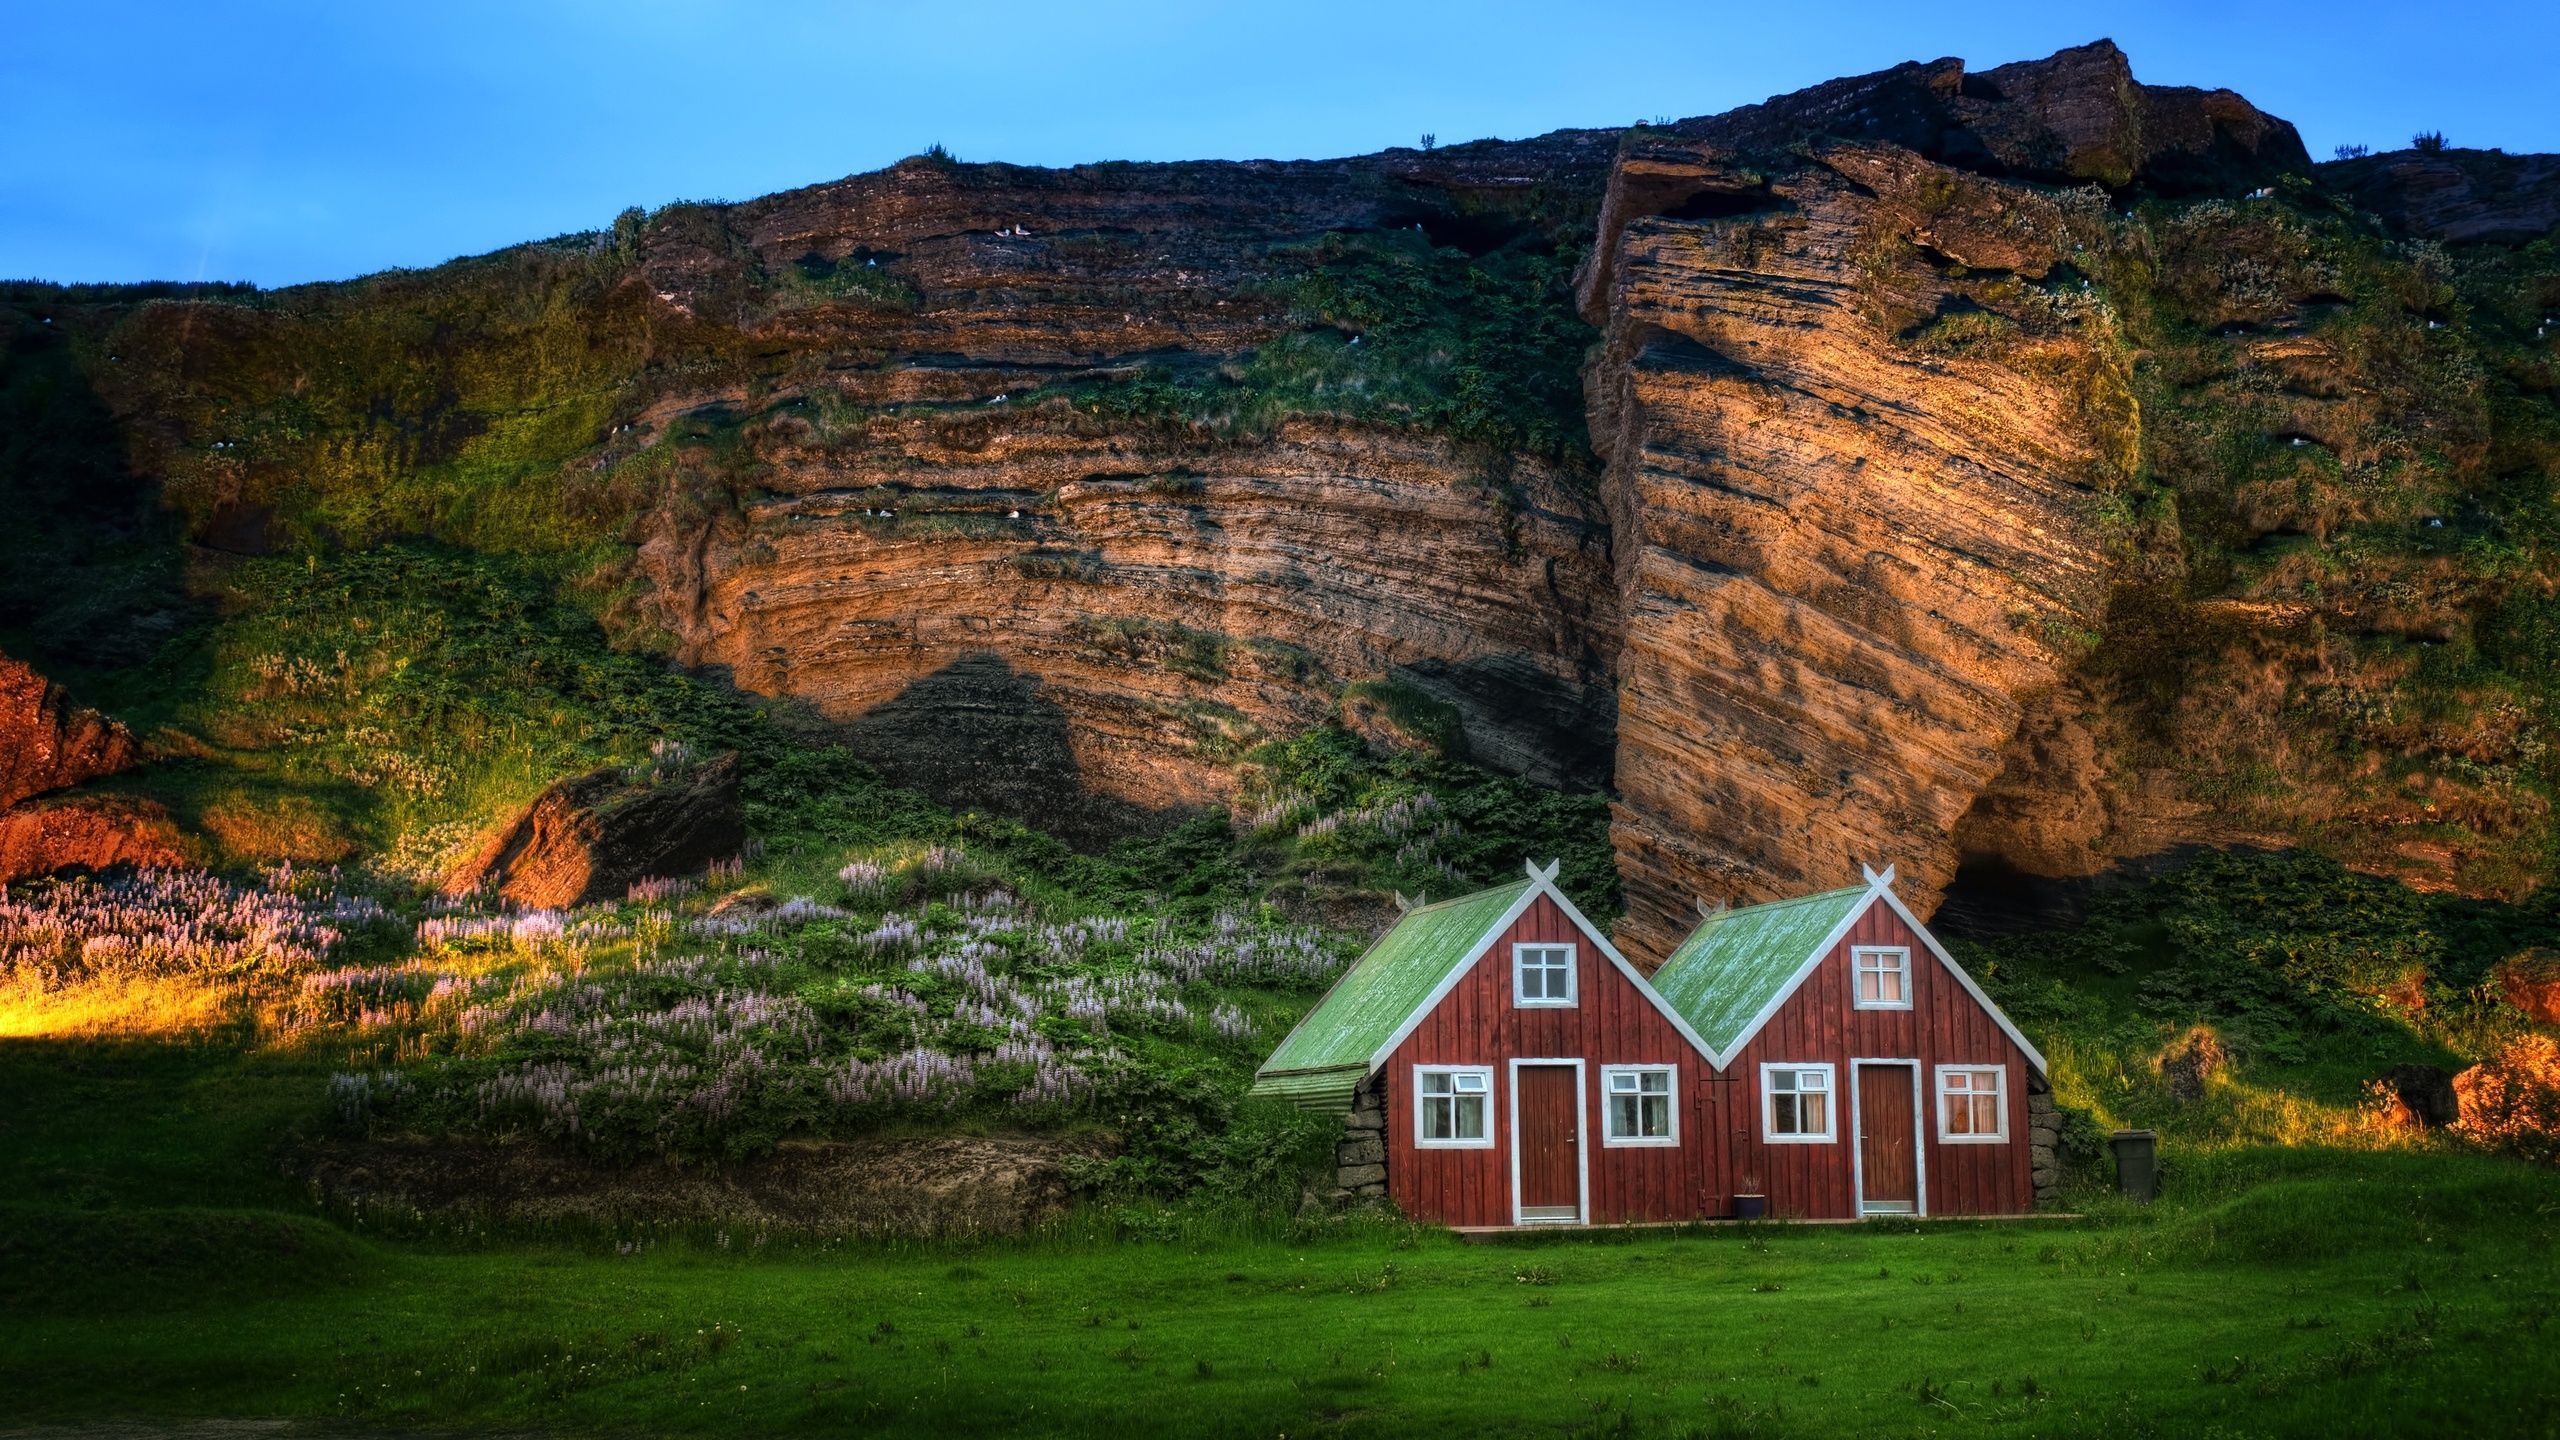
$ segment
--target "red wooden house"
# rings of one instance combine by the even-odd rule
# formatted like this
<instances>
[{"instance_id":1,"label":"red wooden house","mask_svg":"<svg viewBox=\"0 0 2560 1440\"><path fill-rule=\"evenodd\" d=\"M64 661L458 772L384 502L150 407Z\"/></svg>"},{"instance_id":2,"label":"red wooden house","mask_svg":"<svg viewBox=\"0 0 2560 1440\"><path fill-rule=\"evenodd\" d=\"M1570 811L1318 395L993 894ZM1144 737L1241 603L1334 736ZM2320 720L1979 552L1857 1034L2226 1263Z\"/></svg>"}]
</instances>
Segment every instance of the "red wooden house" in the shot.
<instances>
[{"instance_id":1,"label":"red wooden house","mask_svg":"<svg viewBox=\"0 0 2560 1440\"><path fill-rule=\"evenodd\" d=\"M1553 864L1504 887L1409 911L1346 973L1264 1064L1255 1090L1347 1114L1339 1171L1344 1189L1392 1197L1407 1214L1460 1226L1678 1221L1734 1216L1740 1196L1764 1196L1771 1215L1843 1219L1872 1213L2003 1214L2032 1207L2037 1178L2030 1141L2028 1094L2042 1094L2043 1061L1892 893L1890 870L1848 890L1712 914L1649 981L1555 888Z\"/></svg>"}]
</instances>

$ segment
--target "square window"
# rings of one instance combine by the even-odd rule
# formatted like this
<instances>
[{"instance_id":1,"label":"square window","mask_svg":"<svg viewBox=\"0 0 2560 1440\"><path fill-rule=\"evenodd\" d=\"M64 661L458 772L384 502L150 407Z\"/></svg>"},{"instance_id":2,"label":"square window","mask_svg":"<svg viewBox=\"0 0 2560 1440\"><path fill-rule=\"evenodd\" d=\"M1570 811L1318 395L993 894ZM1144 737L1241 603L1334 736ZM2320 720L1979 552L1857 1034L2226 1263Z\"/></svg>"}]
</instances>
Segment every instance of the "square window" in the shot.
<instances>
[{"instance_id":1,"label":"square window","mask_svg":"<svg viewBox=\"0 0 2560 1440\"><path fill-rule=\"evenodd\" d=\"M2005 1142L2005 1066L1941 1066L1937 1068L1937 1082L1940 1141L1952 1143L1996 1143Z\"/></svg>"},{"instance_id":2,"label":"square window","mask_svg":"<svg viewBox=\"0 0 2560 1440\"><path fill-rule=\"evenodd\" d=\"M1518 1006L1573 1006L1576 1002L1576 947L1572 945L1519 944L1514 946L1515 1001Z\"/></svg>"},{"instance_id":3,"label":"square window","mask_svg":"<svg viewBox=\"0 0 2560 1440\"><path fill-rule=\"evenodd\" d=\"M1911 1008L1910 950L1906 947L1861 947L1852 948L1854 983L1854 1004L1856 1008Z\"/></svg>"},{"instance_id":4,"label":"square window","mask_svg":"<svg viewBox=\"0 0 2560 1440\"><path fill-rule=\"evenodd\" d=\"M1478 1147L1491 1145L1490 1116L1491 1069L1487 1068L1416 1067L1416 1144L1425 1147Z\"/></svg>"},{"instance_id":5,"label":"square window","mask_svg":"<svg viewBox=\"0 0 2560 1440\"><path fill-rule=\"evenodd\" d=\"M1834 1068L1828 1064L1763 1064L1762 1078L1764 1137L1771 1143L1824 1143L1834 1141L1832 1092Z\"/></svg>"},{"instance_id":6,"label":"square window","mask_svg":"<svg viewBox=\"0 0 2560 1440\"><path fill-rule=\"evenodd\" d=\"M1604 1143L1610 1145L1677 1145L1676 1102L1676 1067L1663 1066L1606 1066L1602 1068L1604 1100Z\"/></svg>"}]
</instances>

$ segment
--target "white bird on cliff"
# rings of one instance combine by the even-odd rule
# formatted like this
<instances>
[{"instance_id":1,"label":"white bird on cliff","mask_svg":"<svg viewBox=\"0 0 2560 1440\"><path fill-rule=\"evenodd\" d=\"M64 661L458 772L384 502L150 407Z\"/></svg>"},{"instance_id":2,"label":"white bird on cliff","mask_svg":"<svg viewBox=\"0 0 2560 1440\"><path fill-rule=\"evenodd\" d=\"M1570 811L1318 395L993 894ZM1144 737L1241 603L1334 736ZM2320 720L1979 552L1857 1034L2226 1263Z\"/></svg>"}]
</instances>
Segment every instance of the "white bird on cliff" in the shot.
<instances>
[{"instance_id":1,"label":"white bird on cliff","mask_svg":"<svg viewBox=\"0 0 2560 1440\"><path fill-rule=\"evenodd\" d=\"M1021 518L1021 513L1017 508L1008 512L1008 518L1017 520Z\"/></svg>"}]
</instances>

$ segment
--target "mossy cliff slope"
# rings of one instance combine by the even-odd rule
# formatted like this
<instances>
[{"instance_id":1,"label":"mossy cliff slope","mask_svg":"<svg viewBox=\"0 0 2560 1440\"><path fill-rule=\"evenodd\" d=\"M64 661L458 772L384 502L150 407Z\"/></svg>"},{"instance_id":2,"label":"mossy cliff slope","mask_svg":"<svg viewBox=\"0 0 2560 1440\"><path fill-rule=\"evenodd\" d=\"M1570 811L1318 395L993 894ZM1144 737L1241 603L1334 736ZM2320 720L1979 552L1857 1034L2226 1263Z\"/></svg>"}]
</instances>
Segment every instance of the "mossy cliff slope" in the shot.
<instances>
[{"instance_id":1,"label":"mossy cliff slope","mask_svg":"<svg viewBox=\"0 0 2560 1440\"><path fill-rule=\"evenodd\" d=\"M439 830L627 748L647 718L578 710L585 664L532 637L525 703L423 694L399 662L557 613L751 691L802 701L896 779L1086 837L1234 796L1247 750L1339 715L1557 786L1613 790L1632 946L1656 952L1698 894L1757 899L1893 859L1925 891L1977 858L2068 877L2188 840L2283 839L2480 893L2526 889L2550 863L2551 534L2560 259L2532 226L2548 167L2451 160L2459 185L2386 158L2315 170L2291 129L2230 94L2143 86L2105 44L1976 74L1954 60L1900 67L1696 122L1328 162L1018 168L937 157L740 205L689 204L437 269L290 290L9 287L0 476L12 498L0 641L137 728L161 773L200 777L161 799L224 855L463 844ZM488 587L462 610L405 601L377 618L357 573ZM370 752L367 705L453 740L417 769ZM354 837L330 833L328 789L407 796Z\"/></svg>"}]
</instances>

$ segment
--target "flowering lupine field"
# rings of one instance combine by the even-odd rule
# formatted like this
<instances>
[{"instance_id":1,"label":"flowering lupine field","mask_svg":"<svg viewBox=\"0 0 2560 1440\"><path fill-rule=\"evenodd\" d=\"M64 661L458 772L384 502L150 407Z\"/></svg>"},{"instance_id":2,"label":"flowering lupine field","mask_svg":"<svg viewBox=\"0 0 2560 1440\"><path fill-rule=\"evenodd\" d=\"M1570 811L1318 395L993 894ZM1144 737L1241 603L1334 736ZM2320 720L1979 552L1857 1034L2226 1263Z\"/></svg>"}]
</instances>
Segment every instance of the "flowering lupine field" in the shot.
<instances>
[{"instance_id":1,"label":"flowering lupine field","mask_svg":"<svg viewBox=\"0 0 2560 1440\"><path fill-rule=\"evenodd\" d=\"M341 875L277 869L250 883L161 870L24 887L0 900L0 962L9 977L9 1013L21 1029L114 1031L136 985L195 993L187 1019L246 1027L258 1044L346 1058L327 1083L333 1119L346 1131L531 1137L607 1157L746 1155L791 1135L826 1136L962 1114L1033 1128L1074 1122L1139 1071L1198 1066L1240 1077L1356 949L1356 938L1222 908L1196 920L1065 913L1023 897L959 847L895 847L843 863L816 896L688 880L643 882L626 901L561 911L511 909L475 896L392 905Z\"/></svg>"}]
</instances>

